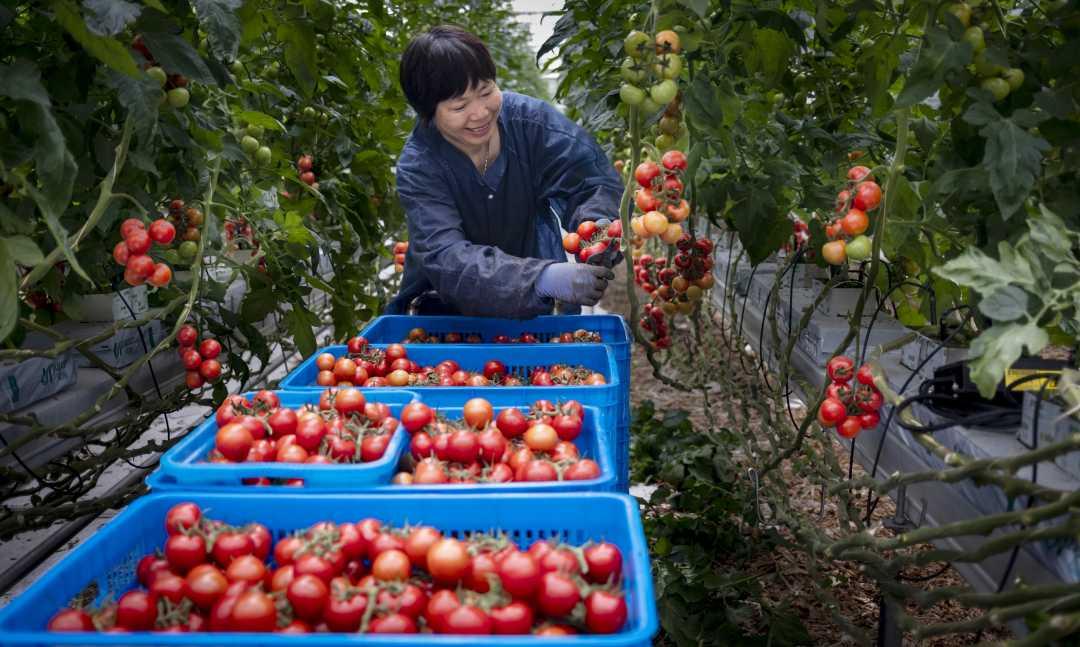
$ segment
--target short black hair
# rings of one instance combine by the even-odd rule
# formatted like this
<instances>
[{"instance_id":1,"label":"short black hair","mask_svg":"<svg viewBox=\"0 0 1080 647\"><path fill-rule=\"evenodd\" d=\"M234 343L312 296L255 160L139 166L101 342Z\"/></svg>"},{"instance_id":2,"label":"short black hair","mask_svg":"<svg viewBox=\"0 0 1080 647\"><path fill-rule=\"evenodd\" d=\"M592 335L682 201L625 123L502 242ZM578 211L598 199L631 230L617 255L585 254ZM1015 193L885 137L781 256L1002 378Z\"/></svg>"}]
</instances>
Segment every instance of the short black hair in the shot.
<instances>
[{"instance_id":1,"label":"short black hair","mask_svg":"<svg viewBox=\"0 0 1080 647\"><path fill-rule=\"evenodd\" d=\"M462 28L454 25L439 25L414 37L407 46L401 60L399 75L400 84L409 103L424 122L430 122L439 102L462 95L472 87L484 81L493 81L496 76L495 64L486 46L478 37Z\"/></svg>"}]
</instances>

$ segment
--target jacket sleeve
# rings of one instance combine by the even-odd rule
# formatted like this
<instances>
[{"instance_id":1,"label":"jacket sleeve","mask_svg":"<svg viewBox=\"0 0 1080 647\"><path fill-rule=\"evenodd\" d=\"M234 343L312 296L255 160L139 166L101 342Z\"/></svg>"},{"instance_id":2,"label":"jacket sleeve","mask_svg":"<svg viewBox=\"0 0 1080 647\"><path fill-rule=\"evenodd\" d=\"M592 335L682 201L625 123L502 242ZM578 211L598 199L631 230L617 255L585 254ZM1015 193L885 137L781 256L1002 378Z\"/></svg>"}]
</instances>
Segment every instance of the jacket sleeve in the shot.
<instances>
[{"instance_id":1,"label":"jacket sleeve","mask_svg":"<svg viewBox=\"0 0 1080 647\"><path fill-rule=\"evenodd\" d=\"M620 176L606 155L591 135L546 102L537 101L533 123L532 141L533 159L537 162L540 194L546 199L555 199L563 204L562 223L564 230L573 231L583 220L618 219L619 206L624 188Z\"/></svg>"},{"instance_id":2,"label":"jacket sleeve","mask_svg":"<svg viewBox=\"0 0 1080 647\"><path fill-rule=\"evenodd\" d=\"M555 303L552 299L541 297L536 293L535 284L542 270L555 261L512 256L493 246L475 244L466 239L460 215L452 199L446 179L442 175L437 162L403 159L397 170L398 192L407 217L410 261L417 261L427 279L444 300L465 315L524 319L550 313Z\"/></svg>"}]
</instances>

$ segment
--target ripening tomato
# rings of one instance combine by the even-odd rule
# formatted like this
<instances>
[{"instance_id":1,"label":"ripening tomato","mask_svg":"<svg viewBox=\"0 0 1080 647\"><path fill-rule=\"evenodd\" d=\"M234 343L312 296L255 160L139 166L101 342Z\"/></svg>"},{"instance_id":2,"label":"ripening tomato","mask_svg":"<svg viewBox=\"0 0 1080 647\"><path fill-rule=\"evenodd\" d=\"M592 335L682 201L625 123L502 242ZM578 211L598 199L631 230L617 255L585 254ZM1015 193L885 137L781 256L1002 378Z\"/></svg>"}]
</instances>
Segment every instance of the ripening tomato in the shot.
<instances>
[{"instance_id":1,"label":"ripening tomato","mask_svg":"<svg viewBox=\"0 0 1080 647\"><path fill-rule=\"evenodd\" d=\"M411 566L409 558L404 551L395 549L383 551L376 556L372 563L371 572L375 579L383 581L405 581L411 573Z\"/></svg>"},{"instance_id":2,"label":"ripening tomato","mask_svg":"<svg viewBox=\"0 0 1080 647\"><path fill-rule=\"evenodd\" d=\"M581 246L581 238L577 233L572 232L563 237L562 244L565 252L572 254L577 254Z\"/></svg>"},{"instance_id":3,"label":"ripening tomato","mask_svg":"<svg viewBox=\"0 0 1080 647\"><path fill-rule=\"evenodd\" d=\"M341 357L336 360L333 368L333 372L338 381L348 381L353 379L356 373L357 365L353 360L347 357Z\"/></svg>"},{"instance_id":4,"label":"ripening tomato","mask_svg":"<svg viewBox=\"0 0 1080 647\"><path fill-rule=\"evenodd\" d=\"M449 584L459 581L464 575L468 567L469 561L468 551L463 543L453 538L443 538L434 543L429 550L426 557L428 571L436 581Z\"/></svg>"},{"instance_id":5,"label":"ripening tomato","mask_svg":"<svg viewBox=\"0 0 1080 647\"><path fill-rule=\"evenodd\" d=\"M401 344L388 344L384 352L387 361L391 362L398 359L407 357L407 349Z\"/></svg>"},{"instance_id":6,"label":"ripening tomato","mask_svg":"<svg viewBox=\"0 0 1080 647\"><path fill-rule=\"evenodd\" d=\"M319 371L332 371L336 362L335 356L330 353L322 353L316 357L315 364Z\"/></svg>"},{"instance_id":7,"label":"ripening tomato","mask_svg":"<svg viewBox=\"0 0 1080 647\"><path fill-rule=\"evenodd\" d=\"M343 416L347 416L355 414L359 415L363 413L366 405L366 399L362 391L356 388L350 387L345 387L337 390L333 400L334 409Z\"/></svg>"},{"instance_id":8,"label":"ripening tomato","mask_svg":"<svg viewBox=\"0 0 1080 647\"><path fill-rule=\"evenodd\" d=\"M651 189L640 188L635 191L635 203L639 210L645 213L657 210L661 207L661 200L652 193Z\"/></svg>"},{"instance_id":9,"label":"ripening tomato","mask_svg":"<svg viewBox=\"0 0 1080 647\"><path fill-rule=\"evenodd\" d=\"M527 446L534 451L551 451L558 443L560 438L557 432L552 426L542 423L534 425L527 430L524 435L524 439Z\"/></svg>"},{"instance_id":10,"label":"ripening tomato","mask_svg":"<svg viewBox=\"0 0 1080 647\"><path fill-rule=\"evenodd\" d=\"M873 180L873 176L871 174L871 170L865 166L859 165L851 168L847 173L847 178L855 183L863 180Z\"/></svg>"},{"instance_id":11,"label":"ripening tomato","mask_svg":"<svg viewBox=\"0 0 1080 647\"><path fill-rule=\"evenodd\" d=\"M238 423L229 423L218 430L215 436L215 448L228 460L234 462L241 462L246 458L255 440L248 428Z\"/></svg>"},{"instance_id":12,"label":"ripening tomato","mask_svg":"<svg viewBox=\"0 0 1080 647\"><path fill-rule=\"evenodd\" d=\"M408 432L414 433L424 428L434 420L434 414L430 407L425 404L418 402L414 402L408 404L403 407L400 415L400 419L402 424Z\"/></svg>"},{"instance_id":13,"label":"ripening tomato","mask_svg":"<svg viewBox=\"0 0 1080 647\"><path fill-rule=\"evenodd\" d=\"M427 570L427 555L432 546L442 538L441 534L437 529L427 526L413 528L405 540L404 550L411 563L416 565L421 568Z\"/></svg>"},{"instance_id":14,"label":"ripening tomato","mask_svg":"<svg viewBox=\"0 0 1080 647\"><path fill-rule=\"evenodd\" d=\"M152 222L149 228L149 236L154 242L163 245L169 245L174 239L176 235L176 230L174 225L166 219L161 218Z\"/></svg>"},{"instance_id":15,"label":"ripening tomato","mask_svg":"<svg viewBox=\"0 0 1080 647\"><path fill-rule=\"evenodd\" d=\"M865 232L869 226L869 219L865 212L857 208L852 208L847 213L840 221L841 227L845 233L851 236L856 236Z\"/></svg>"},{"instance_id":16,"label":"ripening tomato","mask_svg":"<svg viewBox=\"0 0 1080 647\"><path fill-rule=\"evenodd\" d=\"M844 264L846 260L845 241L841 240L835 240L822 245L822 256L827 263L831 265L840 265Z\"/></svg>"},{"instance_id":17,"label":"ripening tomato","mask_svg":"<svg viewBox=\"0 0 1080 647\"><path fill-rule=\"evenodd\" d=\"M642 162L636 167L634 175L636 180L641 187L648 188L652 186L653 180L660 176L661 171L658 165L650 159Z\"/></svg>"},{"instance_id":18,"label":"ripening tomato","mask_svg":"<svg viewBox=\"0 0 1080 647\"><path fill-rule=\"evenodd\" d=\"M882 197L882 192L880 186L876 183L872 181L865 181L856 186L855 195L852 205L854 208L866 211L870 211L876 209L880 204Z\"/></svg>"},{"instance_id":19,"label":"ripening tomato","mask_svg":"<svg viewBox=\"0 0 1080 647\"><path fill-rule=\"evenodd\" d=\"M484 427L492 421L494 415L492 406L489 401L483 398L472 398L465 403L463 410L463 417L466 423L471 427L475 429L480 429Z\"/></svg>"},{"instance_id":20,"label":"ripening tomato","mask_svg":"<svg viewBox=\"0 0 1080 647\"><path fill-rule=\"evenodd\" d=\"M582 241L589 241L595 234L598 228L594 220L585 220L578 225L576 232Z\"/></svg>"}]
</instances>

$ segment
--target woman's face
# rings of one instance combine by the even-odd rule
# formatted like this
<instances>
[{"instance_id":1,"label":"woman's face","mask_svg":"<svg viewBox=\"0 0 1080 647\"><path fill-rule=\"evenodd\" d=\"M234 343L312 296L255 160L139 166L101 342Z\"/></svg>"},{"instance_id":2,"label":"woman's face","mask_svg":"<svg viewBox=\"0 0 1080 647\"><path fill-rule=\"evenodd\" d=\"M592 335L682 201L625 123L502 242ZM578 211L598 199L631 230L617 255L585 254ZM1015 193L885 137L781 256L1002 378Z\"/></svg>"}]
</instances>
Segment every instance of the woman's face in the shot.
<instances>
[{"instance_id":1,"label":"woman's face","mask_svg":"<svg viewBox=\"0 0 1080 647\"><path fill-rule=\"evenodd\" d=\"M497 126L496 122L501 106L501 92L494 81L482 81L460 96L442 101L437 105L434 117L434 125L446 139L460 148L474 149L488 144Z\"/></svg>"}]
</instances>

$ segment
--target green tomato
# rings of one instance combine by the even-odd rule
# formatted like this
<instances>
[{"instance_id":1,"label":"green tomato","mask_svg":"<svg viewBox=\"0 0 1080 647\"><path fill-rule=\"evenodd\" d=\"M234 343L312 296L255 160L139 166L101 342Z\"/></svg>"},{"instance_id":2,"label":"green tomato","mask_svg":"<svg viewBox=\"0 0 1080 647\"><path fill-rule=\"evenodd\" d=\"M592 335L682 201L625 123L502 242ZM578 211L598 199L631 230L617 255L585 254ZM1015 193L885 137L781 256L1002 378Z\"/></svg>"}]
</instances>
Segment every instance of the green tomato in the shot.
<instances>
[{"instance_id":1,"label":"green tomato","mask_svg":"<svg viewBox=\"0 0 1080 647\"><path fill-rule=\"evenodd\" d=\"M265 128L259 125L250 124L245 128L246 134L257 139L262 138L265 132Z\"/></svg>"},{"instance_id":2,"label":"green tomato","mask_svg":"<svg viewBox=\"0 0 1080 647\"><path fill-rule=\"evenodd\" d=\"M180 244L178 251L179 257L185 262L189 262L194 259L198 249L198 244L194 241L185 241Z\"/></svg>"},{"instance_id":3,"label":"green tomato","mask_svg":"<svg viewBox=\"0 0 1080 647\"><path fill-rule=\"evenodd\" d=\"M327 125L330 121L330 114L324 111L319 114L319 122L323 125Z\"/></svg>"},{"instance_id":4,"label":"green tomato","mask_svg":"<svg viewBox=\"0 0 1080 647\"><path fill-rule=\"evenodd\" d=\"M647 77L646 69L630 57L626 57L621 66L620 71L622 78L629 83L637 84L643 82Z\"/></svg>"},{"instance_id":5,"label":"green tomato","mask_svg":"<svg viewBox=\"0 0 1080 647\"><path fill-rule=\"evenodd\" d=\"M624 38L624 50L628 56L638 59L644 57L652 43L648 34L638 30L633 30Z\"/></svg>"},{"instance_id":6,"label":"green tomato","mask_svg":"<svg viewBox=\"0 0 1080 647\"><path fill-rule=\"evenodd\" d=\"M981 77L992 77L1004 73L1005 67L990 62L985 57L985 52L979 52L974 59L974 67L977 75Z\"/></svg>"},{"instance_id":7,"label":"green tomato","mask_svg":"<svg viewBox=\"0 0 1080 647\"><path fill-rule=\"evenodd\" d=\"M167 99L170 106L179 109L184 107L189 104L190 96L189 91L185 88L173 88L167 92Z\"/></svg>"},{"instance_id":8,"label":"green tomato","mask_svg":"<svg viewBox=\"0 0 1080 647\"><path fill-rule=\"evenodd\" d=\"M677 79L682 71L683 64L681 56L677 54L670 53L658 56L654 69L656 76L665 79Z\"/></svg>"},{"instance_id":9,"label":"green tomato","mask_svg":"<svg viewBox=\"0 0 1080 647\"><path fill-rule=\"evenodd\" d=\"M317 116L317 112L314 107L308 106L303 109L302 113L304 117L309 119L313 119Z\"/></svg>"},{"instance_id":10,"label":"green tomato","mask_svg":"<svg viewBox=\"0 0 1080 647\"><path fill-rule=\"evenodd\" d=\"M972 26L965 29L962 39L970 44L975 54L982 52L985 48L985 40L983 30L977 26Z\"/></svg>"},{"instance_id":11,"label":"green tomato","mask_svg":"<svg viewBox=\"0 0 1080 647\"><path fill-rule=\"evenodd\" d=\"M1012 91L1018 90L1023 85L1025 78L1024 72L1018 68L1009 68L1002 75Z\"/></svg>"},{"instance_id":12,"label":"green tomato","mask_svg":"<svg viewBox=\"0 0 1080 647\"><path fill-rule=\"evenodd\" d=\"M960 21L962 25L966 27L970 25L971 15L971 7L967 4L963 2L949 5L946 10L953 15Z\"/></svg>"},{"instance_id":13,"label":"green tomato","mask_svg":"<svg viewBox=\"0 0 1080 647\"><path fill-rule=\"evenodd\" d=\"M642 114L648 115L652 115L661 109L661 106L651 98L649 96L645 96L640 106Z\"/></svg>"},{"instance_id":14,"label":"green tomato","mask_svg":"<svg viewBox=\"0 0 1080 647\"><path fill-rule=\"evenodd\" d=\"M159 86L164 86L167 80L167 74L160 66L156 66L146 69L146 74L159 83Z\"/></svg>"},{"instance_id":15,"label":"green tomato","mask_svg":"<svg viewBox=\"0 0 1080 647\"><path fill-rule=\"evenodd\" d=\"M649 94L653 101L660 105L666 105L674 99L678 92L678 87L675 81L670 79L666 79L651 87Z\"/></svg>"},{"instance_id":16,"label":"green tomato","mask_svg":"<svg viewBox=\"0 0 1080 647\"><path fill-rule=\"evenodd\" d=\"M254 156L256 163L260 166L265 166L269 164L272 158L272 153L270 148L266 146L261 146L256 151Z\"/></svg>"},{"instance_id":17,"label":"green tomato","mask_svg":"<svg viewBox=\"0 0 1080 647\"><path fill-rule=\"evenodd\" d=\"M244 151L249 154L254 154L260 147L259 141L254 137L250 135L244 135L241 139L241 146Z\"/></svg>"},{"instance_id":18,"label":"green tomato","mask_svg":"<svg viewBox=\"0 0 1080 647\"><path fill-rule=\"evenodd\" d=\"M995 77L985 79L980 83L980 87L990 92L994 97L995 102L1003 100L1010 94L1011 90L1010 84L1004 79Z\"/></svg>"},{"instance_id":19,"label":"green tomato","mask_svg":"<svg viewBox=\"0 0 1080 647\"><path fill-rule=\"evenodd\" d=\"M633 106L640 105L645 98L645 92L640 88L636 86L628 84L623 84L620 89L620 98L624 104Z\"/></svg>"},{"instance_id":20,"label":"green tomato","mask_svg":"<svg viewBox=\"0 0 1080 647\"><path fill-rule=\"evenodd\" d=\"M658 150L665 151L675 148L676 140L671 135L665 134L661 134L655 138L654 143Z\"/></svg>"},{"instance_id":21,"label":"green tomato","mask_svg":"<svg viewBox=\"0 0 1080 647\"><path fill-rule=\"evenodd\" d=\"M672 136L673 137L678 137L681 131L681 121L677 118L665 116L660 119L658 126L661 132Z\"/></svg>"},{"instance_id":22,"label":"green tomato","mask_svg":"<svg viewBox=\"0 0 1080 647\"><path fill-rule=\"evenodd\" d=\"M238 60L237 60L232 63L230 67L231 71L234 76L239 77L243 75L245 71L243 64Z\"/></svg>"},{"instance_id":23,"label":"green tomato","mask_svg":"<svg viewBox=\"0 0 1080 647\"><path fill-rule=\"evenodd\" d=\"M846 244L845 251L849 260L858 262L868 259L871 255L873 242L871 238L865 235L859 235Z\"/></svg>"}]
</instances>

